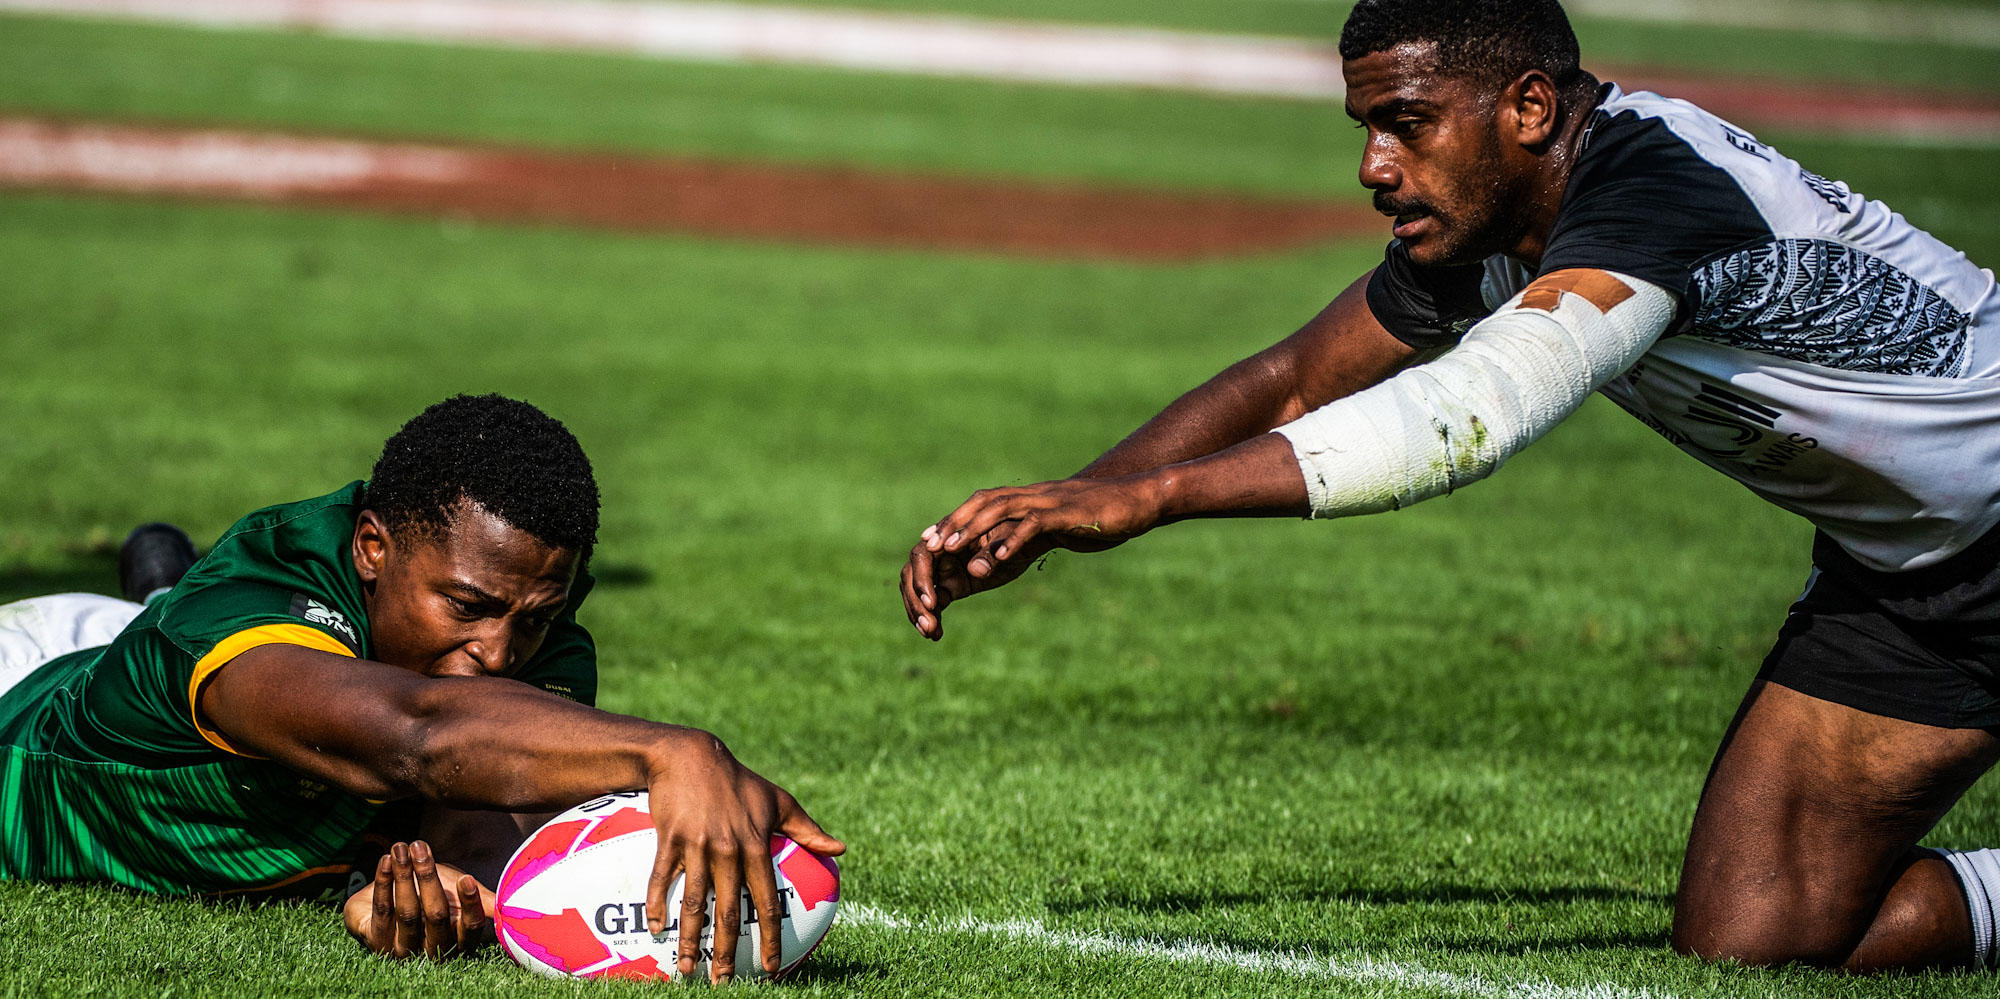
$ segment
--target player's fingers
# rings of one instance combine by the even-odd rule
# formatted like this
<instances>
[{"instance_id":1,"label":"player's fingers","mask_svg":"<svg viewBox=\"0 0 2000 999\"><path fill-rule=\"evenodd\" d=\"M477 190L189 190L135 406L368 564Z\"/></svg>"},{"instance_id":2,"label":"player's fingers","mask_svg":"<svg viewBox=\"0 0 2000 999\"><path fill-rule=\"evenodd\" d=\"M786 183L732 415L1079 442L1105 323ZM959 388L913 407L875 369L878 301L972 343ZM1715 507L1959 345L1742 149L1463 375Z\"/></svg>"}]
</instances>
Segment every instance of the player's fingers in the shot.
<instances>
[{"instance_id":1,"label":"player's fingers","mask_svg":"<svg viewBox=\"0 0 2000 999\"><path fill-rule=\"evenodd\" d=\"M480 886L476 878L468 874L461 876L457 885L458 919L456 930L456 941L458 949L465 951L475 949L483 943L489 924Z\"/></svg>"},{"instance_id":2,"label":"player's fingers","mask_svg":"<svg viewBox=\"0 0 2000 999\"><path fill-rule=\"evenodd\" d=\"M824 856L838 856L845 853L846 847L843 842L827 833L805 810L790 793L778 787L776 791L779 809L779 821L777 831L814 853Z\"/></svg>"},{"instance_id":3,"label":"player's fingers","mask_svg":"<svg viewBox=\"0 0 2000 999\"><path fill-rule=\"evenodd\" d=\"M922 634L928 610L918 588L919 575L914 565L915 555L913 551L911 562L904 565L900 575L900 590L902 602L910 624Z\"/></svg>"},{"instance_id":4,"label":"player's fingers","mask_svg":"<svg viewBox=\"0 0 2000 999\"><path fill-rule=\"evenodd\" d=\"M926 543L932 552L957 550L985 531L968 531L967 526L995 510L1005 510L1024 490L1016 488L978 490L938 523L926 537Z\"/></svg>"},{"instance_id":5,"label":"player's fingers","mask_svg":"<svg viewBox=\"0 0 2000 999\"><path fill-rule=\"evenodd\" d=\"M680 852L674 838L660 830L653 869L649 879L645 905L649 931L655 938L663 935L670 920L668 913L671 885L680 864Z\"/></svg>"},{"instance_id":6,"label":"player's fingers","mask_svg":"<svg viewBox=\"0 0 2000 999\"><path fill-rule=\"evenodd\" d=\"M1037 512L1028 514L1012 524L1012 529L1008 539L995 547L994 556L996 560L1004 561L1012 557L1044 530L1046 514Z\"/></svg>"},{"instance_id":7,"label":"player's fingers","mask_svg":"<svg viewBox=\"0 0 2000 999\"><path fill-rule=\"evenodd\" d=\"M965 570L965 562L962 556L951 554L943 554L934 558L930 572L932 593L936 608L940 612L951 603L971 594L973 588Z\"/></svg>"},{"instance_id":8,"label":"player's fingers","mask_svg":"<svg viewBox=\"0 0 2000 999\"><path fill-rule=\"evenodd\" d=\"M999 543L990 533L974 549L967 553L965 565L967 575L974 580L983 580L991 575L995 568L998 560L994 553Z\"/></svg>"},{"instance_id":9,"label":"player's fingers","mask_svg":"<svg viewBox=\"0 0 2000 999\"><path fill-rule=\"evenodd\" d=\"M901 574L902 594L907 616L913 626L921 634L928 636L928 626L931 620L925 590L929 583L929 552L920 544L913 548Z\"/></svg>"},{"instance_id":10,"label":"player's fingers","mask_svg":"<svg viewBox=\"0 0 2000 999\"><path fill-rule=\"evenodd\" d=\"M677 962L680 974L684 977L691 976L694 972L700 956L701 932L710 891L710 885L705 856L698 850L690 850L685 857L685 880L679 918L679 944Z\"/></svg>"},{"instance_id":11,"label":"player's fingers","mask_svg":"<svg viewBox=\"0 0 2000 999\"><path fill-rule=\"evenodd\" d=\"M783 965L782 917L783 909L769 849L769 839L747 845L743 858L743 873L758 929L759 945L758 957L766 974L775 975Z\"/></svg>"},{"instance_id":12,"label":"player's fingers","mask_svg":"<svg viewBox=\"0 0 2000 999\"><path fill-rule=\"evenodd\" d=\"M1014 538L1016 522L1006 522L995 527L982 537L978 546L966 558L966 574L973 579L984 580L996 571L1001 557L995 552L1005 545L1010 554L1020 547L1018 542L1009 545L1010 540Z\"/></svg>"},{"instance_id":13,"label":"player's fingers","mask_svg":"<svg viewBox=\"0 0 2000 999\"><path fill-rule=\"evenodd\" d=\"M972 578L967 574L965 557L955 554L943 554L936 557L933 569L933 587L939 611L953 602L970 595L975 589Z\"/></svg>"},{"instance_id":14,"label":"player's fingers","mask_svg":"<svg viewBox=\"0 0 2000 999\"><path fill-rule=\"evenodd\" d=\"M415 888L422 914L423 930L422 948L425 956L435 959L443 957L455 942L455 931L450 907L451 900L439 876L434 856L427 841L417 840L410 845Z\"/></svg>"},{"instance_id":15,"label":"player's fingers","mask_svg":"<svg viewBox=\"0 0 2000 999\"><path fill-rule=\"evenodd\" d=\"M393 951L396 928L393 903L394 895L394 870L391 855L385 852L378 860L372 891L370 919L365 943L371 952L387 955Z\"/></svg>"},{"instance_id":16,"label":"player's fingers","mask_svg":"<svg viewBox=\"0 0 2000 999\"><path fill-rule=\"evenodd\" d=\"M939 586L940 561L921 545L913 549L910 561L906 566L906 582L905 603L913 625L923 635L934 640L941 636L941 613L951 599L951 594Z\"/></svg>"},{"instance_id":17,"label":"player's fingers","mask_svg":"<svg viewBox=\"0 0 2000 999\"><path fill-rule=\"evenodd\" d=\"M966 539L979 539L1004 525L1011 525L1010 539L1022 537L1020 522L1042 515L1042 512L1058 505L1056 500L1045 496L1024 496L1006 504L996 504L978 512L964 527ZM1005 559L997 550L995 554Z\"/></svg>"},{"instance_id":18,"label":"player's fingers","mask_svg":"<svg viewBox=\"0 0 2000 999\"><path fill-rule=\"evenodd\" d=\"M920 544L913 548L908 566L913 593L918 597L918 606L924 609L933 610L938 608L937 596L934 592L938 567L934 563L933 554Z\"/></svg>"},{"instance_id":19,"label":"player's fingers","mask_svg":"<svg viewBox=\"0 0 2000 999\"><path fill-rule=\"evenodd\" d=\"M713 880L715 901L714 924L710 977L712 983L723 984L733 980L741 923L741 901L744 884L743 866L748 859L737 842L725 842L712 847L709 855Z\"/></svg>"},{"instance_id":20,"label":"player's fingers","mask_svg":"<svg viewBox=\"0 0 2000 999\"><path fill-rule=\"evenodd\" d=\"M395 938L392 953L396 958L406 958L422 949L423 937L423 918L419 899L414 884L414 866L408 844L399 842L392 845L390 853L394 867Z\"/></svg>"}]
</instances>

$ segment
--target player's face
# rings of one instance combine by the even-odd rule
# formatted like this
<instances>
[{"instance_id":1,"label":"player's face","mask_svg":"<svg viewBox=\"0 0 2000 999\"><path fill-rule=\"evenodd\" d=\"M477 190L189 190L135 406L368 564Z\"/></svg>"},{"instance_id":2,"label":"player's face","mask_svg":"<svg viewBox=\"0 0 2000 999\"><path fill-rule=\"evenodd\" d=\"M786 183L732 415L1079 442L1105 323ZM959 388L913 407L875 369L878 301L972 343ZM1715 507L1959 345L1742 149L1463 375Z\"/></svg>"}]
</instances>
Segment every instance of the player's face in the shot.
<instances>
[{"instance_id":1,"label":"player's face","mask_svg":"<svg viewBox=\"0 0 2000 999\"><path fill-rule=\"evenodd\" d=\"M366 593L374 659L434 676L509 676L533 655L566 602L579 560L574 551L549 546L480 508L461 504L445 537L393 536L371 510L361 514L352 553Z\"/></svg>"},{"instance_id":2,"label":"player's face","mask_svg":"<svg viewBox=\"0 0 2000 999\"><path fill-rule=\"evenodd\" d=\"M1501 143L1496 112L1498 93L1470 80L1439 73L1430 43L1404 45L1344 62L1347 113L1367 131L1358 179L1373 192L1375 209L1394 218L1393 234L1403 241L1413 261L1428 266L1472 263L1507 250L1519 239L1523 176Z\"/></svg>"}]
</instances>

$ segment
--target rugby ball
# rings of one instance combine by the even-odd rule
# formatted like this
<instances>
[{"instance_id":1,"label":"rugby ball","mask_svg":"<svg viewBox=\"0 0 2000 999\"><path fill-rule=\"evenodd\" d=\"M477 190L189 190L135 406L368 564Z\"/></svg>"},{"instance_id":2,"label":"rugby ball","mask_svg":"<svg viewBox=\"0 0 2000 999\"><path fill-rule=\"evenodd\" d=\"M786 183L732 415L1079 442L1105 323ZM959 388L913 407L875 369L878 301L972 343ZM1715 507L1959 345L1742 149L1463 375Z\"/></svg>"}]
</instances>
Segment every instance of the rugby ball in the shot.
<instances>
[{"instance_id":1,"label":"rugby ball","mask_svg":"<svg viewBox=\"0 0 2000 999\"><path fill-rule=\"evenodd\" d=\"M622 792L587 801L554 818L526 840L508 862L496 892L495 932L508 955L527 969L553 977L676 978L680 940L679 917L685 878L677 877L671 887L666 932L657 938L648 931L645 898L657 841L646 792ZM815 855L783 836L774 836L769 844L783 910L781 976L804 960L832 924L838 898L838 867L832 859ZM746 890L741 902L742 924L737 946L735 980L764 979L760 950L763 927ZM713 897L701 932L695 978L706 981L713 949Z\"/></svg>"}]
</instances>

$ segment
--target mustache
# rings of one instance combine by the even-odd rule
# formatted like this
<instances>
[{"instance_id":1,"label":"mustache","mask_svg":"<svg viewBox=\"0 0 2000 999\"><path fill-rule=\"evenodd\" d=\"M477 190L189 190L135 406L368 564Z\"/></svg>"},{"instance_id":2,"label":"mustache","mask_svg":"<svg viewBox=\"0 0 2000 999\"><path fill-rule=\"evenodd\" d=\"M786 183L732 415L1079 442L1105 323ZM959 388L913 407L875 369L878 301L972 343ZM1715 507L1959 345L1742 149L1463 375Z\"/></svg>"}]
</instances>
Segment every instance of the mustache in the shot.
<instances>
[{"instance_id":1,"label":"mustache","mask_svg":"<svg viewBox=\"0 0 2000 999\"><path fill-rule=\"evenodd\" d=\"M1394 197L1385 192L1377 191L1372 198L1373 209L1383 215L1398 217L1408 215L1433 216L1438 214L1432 205L1418 198L1402 198Z\"/></svg>"}]
</instances>

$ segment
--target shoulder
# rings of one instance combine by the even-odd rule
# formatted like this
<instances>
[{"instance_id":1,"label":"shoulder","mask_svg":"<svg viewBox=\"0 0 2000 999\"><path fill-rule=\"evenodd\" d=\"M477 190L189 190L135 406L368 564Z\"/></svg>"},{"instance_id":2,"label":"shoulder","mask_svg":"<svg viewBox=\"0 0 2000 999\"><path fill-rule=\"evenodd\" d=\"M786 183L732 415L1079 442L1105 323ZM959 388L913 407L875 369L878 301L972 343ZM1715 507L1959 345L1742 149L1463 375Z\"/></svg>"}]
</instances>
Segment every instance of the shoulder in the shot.
<instances>
[{"instance_id":1,"label":"shoulder","mask_svg":"<svg viewBox=\"0 0 2000 999\"><path fill-rule=\"evenodd\" d=\"M1589 124L1570 186L1570 194L1587 194L1598 187L1665 185L1677 200L1725 213L1714 222L1766 232L1821 226L1860 207L1864 200L1841 184L1815 174L1745 130L1689 102L1644 91L1625 93L1607 84L1606 95Z\"/></svg>"},{"instance_id":2,"label":"shoulder","mask_svg":"<svg viewBox=\"0 0 2000 999\"><path fill-rule=\"evenodd\" d=\"M295 625L323 632L355 656L367 656L367 626L364 602L348 551L363 486L357 481L324 496L260 509L237 521L168 595L157 601L161 631L199 660L232 635L261 626Z\"/></svg>"},{"instance_id":3,"label":"shoulder","mask_svg":"<svg viewBox=\"0 0 2000 999\"><path fill-rule=\"evenodd\" d=\"M214 551L240 551L252 559L266 554L268 542L260 542L260 538L282 535L286 547L320 547L343 546L351 536L355 516L359 514L365 483L357 480L325 495L261 508L242 517L218 539Z\"/></svg>"},{"instance_id":4,"label":"shoulder","mask_svg":"<svg viewBox=\"0 0 2000 999\"><path fill-rule=\"evenodd\" d=\"M1684 295L1693 269L1702 261L1737 246L1768 240L1774 231L1770 213L1754 192L1772 187L1772 168L1780 157L1752 136L1689 103L1644 92L1627 94L1610 84L1586 126L1541 265L1542 272L1575 267L1607 269L1637 277Z\"/></svg>"}]
</instances>

